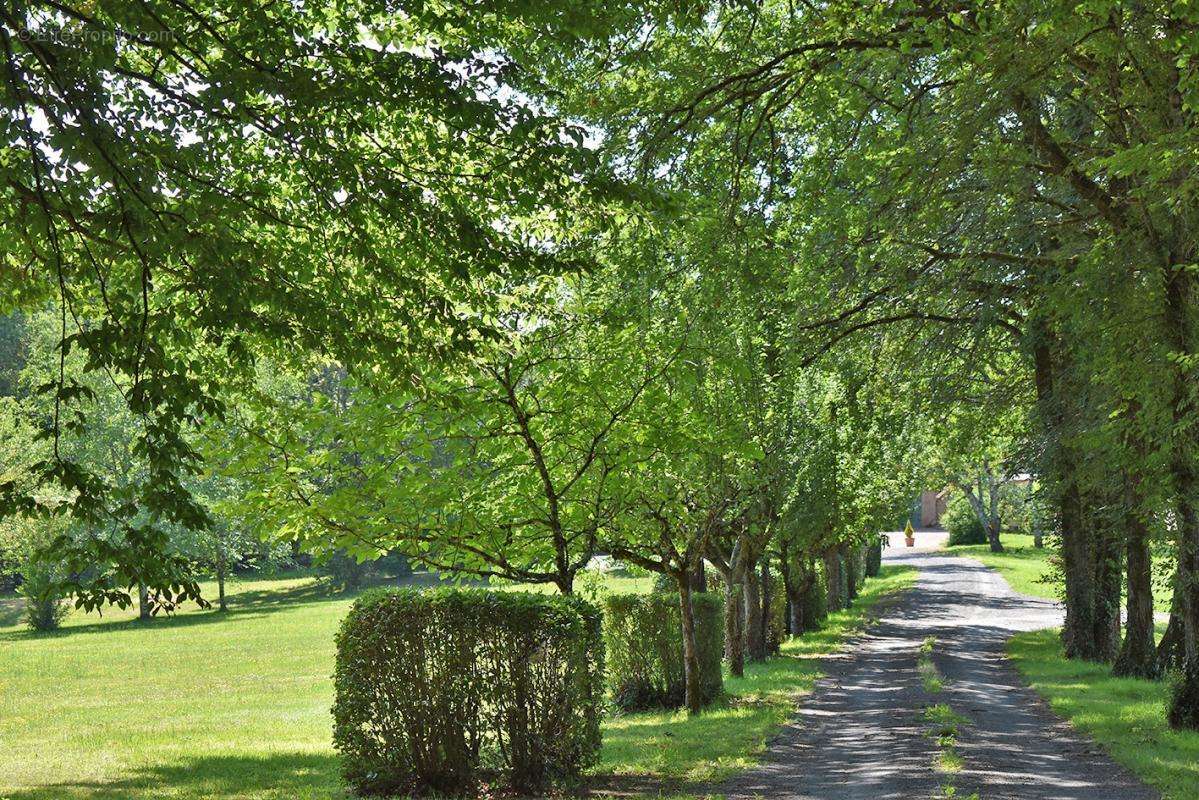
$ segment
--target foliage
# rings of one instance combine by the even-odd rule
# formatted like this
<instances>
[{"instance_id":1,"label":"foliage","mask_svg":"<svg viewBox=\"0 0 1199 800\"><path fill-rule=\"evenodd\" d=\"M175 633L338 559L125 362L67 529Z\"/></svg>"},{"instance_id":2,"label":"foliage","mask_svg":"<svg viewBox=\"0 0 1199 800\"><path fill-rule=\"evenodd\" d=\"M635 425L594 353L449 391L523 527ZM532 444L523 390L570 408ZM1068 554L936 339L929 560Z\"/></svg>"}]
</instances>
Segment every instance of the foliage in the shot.
<instances>
[{"instance_id":1,"label":"foliage","mask_svg":"<svg viewBox=\"0 0 1199 800\"><path fill-rule=\"evenodd\" d=\"M999 515L1005 529L1028 534L1033 534L1036 514L1031 486L1009 482L1003 485L1000 490L999 507Z\"/></svg>"},{"instance_id":2,"label":"foliage","mask_svg":"<svg viewBox=\"0 0 1199 800\"><path fill-rule=\"evenodd\" d=\"M533 74L519 70L504 44L522 29L562 42L603 29L587 16L532 4L509 4L481 17L465 7L394 9L373 0L353 0L333 7L249 2L152 4L35 1L10 8L2 23L9 78L0 87L5 120L0 146L6 177L0 215L0 313L58 302L57 345L82 354L87 378L113 378L138 426L127 444L148 476L123 497L114 496L109 473L58 449L34 464L35 492L13 484L0 487L0 512L32 511L46 490L69 498L64 513L83 526L115 515L128 545L91 553L123 576L111 585L95 585L92 601L114 601L141 578L167 597L193 598L196 585L165 554L163 524L198 529L210 520L185 483L201 466L190 432L228 411L226 391L244 384L258 356L319 352L339 359L361 375L407 382L427 363L470 351L491 336L509 282L580 268L587 261L579 246L594 234L583 209L614 181L589 182L593 161L582 129L552 115ZM87 380L59 371L45 385L58 411L48 423L55 437L71 438L74 420L104 421ZM557 224L556 213L572 210L569 226Z\"/></svg>"},{"instance_id":3,"label":"foliage","mask_svg":"<svg viewBox=\"0 0 1199 800\"><path fill-rule=\"evenodd\" d=\"M373 572L373 562L360 560L340 549L332 553L324 563L323 568L329 577L331 585L337 590L347 592L357 591L362 588Z\"/></svg>"},{"instance_id":4,"label":"foliage","mask_svg":"<svg viewBox=\"0 0 1199 800\"><path fill-rule=\"evenodd\" d=\"M31 558L26 563L22 571L22 582L19 590L25 601L26 621L30 628L39 631L48 631L57 629L70 611L69 606L60 585L62 578L55 566L35 558Z\"/></svg>"},{"instance_id":5,"label":"foliage","mask_svg":"<svg viewBox=\"0 0 1199 800\"><path fill-rule=\"evenodd\" d=\"M684 671L679 600L676 593L653 592L648 594L611 594L603 598L603 638L607 662L607 682L614 704L625 710L682 706L684 699ZM723 650L722 602L718 595L697 593L692 595L696 630L696 641L700 670L701 704L710 704L722 691L721 659Z\"/></svg>"},{"instance_id":6,"label":"foliage","mask_svg":"<svg viewBox=\"0 0 1199 800\"><path fill-rule=\"evenodd\" d=\"M949 545L983 544L987 542L986 531L970 503L962 493L954 490L946 504L946 509L941 518L941 523L949 532Z\"/></svg>"},{"instance_id":7,"label":"foliage","mask_svg":"<svg viewBox=\"0 0 1199 800\"><path fill-rule=\"evenodd\" d=\"M470 792L487 776L496 775L506 785L526 793L554 783L574 781L598 757L604 665L598 610L581 600L537 594L444 589L370 592L357 600L338 632L334 740L343 758L343 774L356 792L433 792L455 794Z\"/></svg>"}]
</instances>

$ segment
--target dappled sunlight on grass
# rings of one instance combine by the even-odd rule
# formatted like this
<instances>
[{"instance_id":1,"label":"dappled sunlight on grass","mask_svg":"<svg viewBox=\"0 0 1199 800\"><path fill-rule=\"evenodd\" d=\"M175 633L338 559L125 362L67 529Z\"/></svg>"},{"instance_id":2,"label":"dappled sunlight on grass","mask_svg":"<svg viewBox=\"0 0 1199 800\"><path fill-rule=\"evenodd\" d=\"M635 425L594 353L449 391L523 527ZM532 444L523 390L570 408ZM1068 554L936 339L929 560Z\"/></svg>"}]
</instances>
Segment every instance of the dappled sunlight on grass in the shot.
<instances>
[{"instance_id":1,"label":"dappled sunlight on grass","mask_svg":"<svg viewBox=\"0 0 1199 800\"><path fill-rule=\"evenodd\" d=\"M4 767L0 771L0 798L11 800L329 800L344 798L330 734L334 633L354 598L333 593L309 576L231 583L229 614L189 610L170 618L138 623L132 610L72 615L63 632L35 636L16 626L0 629L0 739L5 745ZM674 711L609 717L603 724L604 744L596 780L625 781L633 793L705 794L697 782L718 779L753 762L769 736L792 714L797 696L810 690L820 673L819 658L836 650L865 620L867 611L882 595L913 583L914 569L888 568L885 578L869 581L854 609L832 616L827 629L784 644L782 655L763 664L750 665L744 678L726 680L726 694L714 708L695 720ZM614 585L619 592L649 588L646 578L627 578Z\"/></svg>"},{"instance_id":2,"label":"dappled sunlight on grass","mask_svg":"<svg viewBox=\"0 0 1199 800\"><path fill-rule=\"evenodd\" d=\"M1199 796L1199 733L1171 731L1165 720L1168 687L1165 683L1112 677L1107 665L1063 659L1057 630L1018 634L1009 645L1010 654L1030 684L1047 699L1055 712L1101 743L1116 760L1162 792L1164 800L1191 800Z\"/></svg>"},{"instance_id":3,"label":"dappled sunlight on grass","mask_svg":"<svg viewBox=\"0 0 1199 800\"><path fill-rule=\"evenodd\" d=\"M666 711L612 716L604 724L604 747L597 773L601 775L632 775L656 778L668 787L674 782L718 781L756 762L768 738L793 715L797 699L810 690L821 675L820 659L839 650L849 635L863 627L874 604L885 596L912 585L917 571L907 567L887 567L882 577L869 581L852 609L830 616L826 629L783 643L781 655L759 664L747 664L744 678L725 677L725 695L699 717L689 718L684 712Z\"/></svg>"}]
</instances>

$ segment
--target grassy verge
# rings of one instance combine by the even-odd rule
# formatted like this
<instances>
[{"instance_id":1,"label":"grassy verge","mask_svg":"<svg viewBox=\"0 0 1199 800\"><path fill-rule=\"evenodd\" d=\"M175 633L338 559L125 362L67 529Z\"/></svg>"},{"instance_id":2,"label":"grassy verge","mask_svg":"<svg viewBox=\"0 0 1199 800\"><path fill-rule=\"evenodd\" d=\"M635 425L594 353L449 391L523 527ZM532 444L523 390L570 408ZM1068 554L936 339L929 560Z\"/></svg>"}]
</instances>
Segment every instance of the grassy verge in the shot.
<instances>
[{"instance_id":1,"label":"grassy verge","mask_svg":"<svg viewBox=\"0 0 1199 800\"><path fill-rule=\"evenodd\" d=\"M743 678L725 677L726 697L718 706L693 719L676 712L631 714L609 718L604 727L604 746L596 775L631 779L631 783L676 785L717 781L755 763L769 737L793 714L797 697L809 691L822 673L819 659L838 650L848 636L861 628L869 618L871 608L884 597L912 585L917 571L910 568L887 566L879 578L868 581L852 609L831 615L823 630L783 644L780 656L761 664L748 664Z\"/></svg>"},{"instance_id":2,"label":"grassy verge","mask_svg":"<svg viewBox=\"0 0 1199 800\"><path fill-rule=\"evenodd\" d=\"M224 614L195 610L141 624L131 611L106 611L103 617L73 613L60 633L35 636L18 625L17 600L0 603L9 618L0 624L0 739L4 752L0 778L0 800L330 800L344 798L331 739L333 636L353 597L334 595L310 577L242 581L231 587L231 612ZM809 688L819 675L818 657L838 648L848 634L862 625L870 607L884 595L912 583L914 572L892 571L869 583L854 609L833 616L827 629L784 646L783 656L747 669L745 678L728 681L728 700L696 720L673 712L615 716L604 722L604 747L596 778L678 786L682 781L718 779L752 762L767 738L792 712L795 697ZM610 589L624 591L648 588L646 579L620 579Z\"/></svg>"},{"instance_id":3,"label":"grassy verge","mask_svg":"<svg viewBox=\"0 0 1199 800\"><path fill-rule=\"evenodd\" d=\"M1111 677L1109 666L1063 659L1056 630L1018 634L1009 645L1009 653L1031 686L1049 701L1054 711L1103 745L1115 760L1161 791L1164 800L1191 800L1199 796L1199 733L1171 731L1165 722L1168 687L1166 683Z\"/></svg>"},{"instance_id":4,"label":"grassy verge","mask_svg":"<svg viewBox=\"0 0 1199 800\"><path fill-rule=\"evenodd\" d=\"M1000 537L1006 551L1002 553L991 553L988 545L956 545L946 549L952 554L969 556L1000 572L1014 591L1028 595L1056 599L1059 593L1057 582L1049 582L1046 577L1050 570L1049 559L1053 551L1046 547L1037 549L1033 545L1033 536L1024 534L1006 533Z\"/></svg>"},{"instance_id":5,"label":"grassy verge","mask_svg":"<svg viewBox=\"0 0 1199 800\"><path fill-rule=\"evenodd\" d=\"M1032 596L1060 600L1064 590L1060 580L1052 579L1050 559L1056 551L1049 547L1037 548L1033 546L1034 539L1030 534L1004 533L1001 538L1006 551L1002 553L991 553L988 545L956 545L946 549L952 554L969 556L1000 572L1015 592ZM1166 612L1170 610L1171 597L1167 592L1157 591L1154 598L1154 606L1157 611Z\"/></svg>"}]
</instances>

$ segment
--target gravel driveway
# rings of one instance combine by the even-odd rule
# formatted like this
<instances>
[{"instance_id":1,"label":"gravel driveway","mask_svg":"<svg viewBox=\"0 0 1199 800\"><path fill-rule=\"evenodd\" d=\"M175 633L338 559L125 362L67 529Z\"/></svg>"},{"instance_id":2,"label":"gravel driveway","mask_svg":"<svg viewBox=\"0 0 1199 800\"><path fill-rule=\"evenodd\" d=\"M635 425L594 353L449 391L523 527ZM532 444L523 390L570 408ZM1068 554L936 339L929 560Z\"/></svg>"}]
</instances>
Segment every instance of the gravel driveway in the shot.
<instances>
[{"instance_id":1,"label":"gravel driveway","mask_svg":"<svg viewBox=\"0 0 1199 800\"><path fill-rule=\"evenodd\" d=\"M944 785L952 782L960 799L977 792L980 800L1150 800L1159 796L1109 759L1098 746L1052 715L1036 694L1024 686L1003 650L1012 633L1061 625L1062 610L1055 602L1015 594L998 574L974 560L925 551L890 548L885 555L886 563L915 565L921 573L916 587L884 608L878 622L825 667L828 674L804 700L797 716L769 746L762 765L738 776L716 791L731 797L793 798L807 800L906 800L945 797ZM959 729L956 751L965 760L962 771L949 776L934 769L938 749L922 716L925 707L943 702L967 720ZM920 644L934 636L933 661L947 681L941 693L926 694L917 670Z\"/></svg>"}]
</instances>

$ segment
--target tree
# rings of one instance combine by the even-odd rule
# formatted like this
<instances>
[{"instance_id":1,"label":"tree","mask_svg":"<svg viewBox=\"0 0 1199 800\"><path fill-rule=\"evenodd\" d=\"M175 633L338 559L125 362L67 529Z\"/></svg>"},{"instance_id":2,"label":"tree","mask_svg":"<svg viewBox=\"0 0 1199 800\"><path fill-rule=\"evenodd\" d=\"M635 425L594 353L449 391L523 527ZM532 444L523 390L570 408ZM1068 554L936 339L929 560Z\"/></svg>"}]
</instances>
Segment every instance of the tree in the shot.
<instances>
[{"instance_id":1,"label":"tree","mask_svg":"<svg viewBox=\"0 0 1199 800\"><path fill-rule=\"evenodd\" d=\"M84 353L83 370L89 377L111 372L138 427L131 446L151 472L130 505L147 515L124 529L125 546L97 548L91 556L115 564L122 580L91 586L87 604L130 601L121 583L152 585L165 603L198 596L198 586L181 566L161 556L168 538L161 526L201 527L211 520L188 490L187 479L201 470L190 431L226 413L225 395L252 375L256 357L316 352L364 374L410 380L427 362L470 351L495 331L494 281L560 273L582 265L581 241L592 228L555 223L555 212L570 209L579 217L595 193L587 184L592 161L582 130L546 113L534 75L519 70L504 44L518 31L535 29L542 38L572 38L589 27L584 15L559 16L562 6L512 7L481 17L463 7L394 9L371 0L326 7L195 2L122 5L32 0L0 10L0 48L4 62L0 104L9 120L0 143L6 165L0 235L0 312L57 302L61 345ZM105 477L59 448L34 467L35 490L0 486L0 514L25 513L39 505L40 487L58 487L70 500L60 511L89 526L125 506ZM57 408L52 431L56 442L72 433L62 420L103 415L79 377L48 375Z\"/></svg>"}]
</instances>

